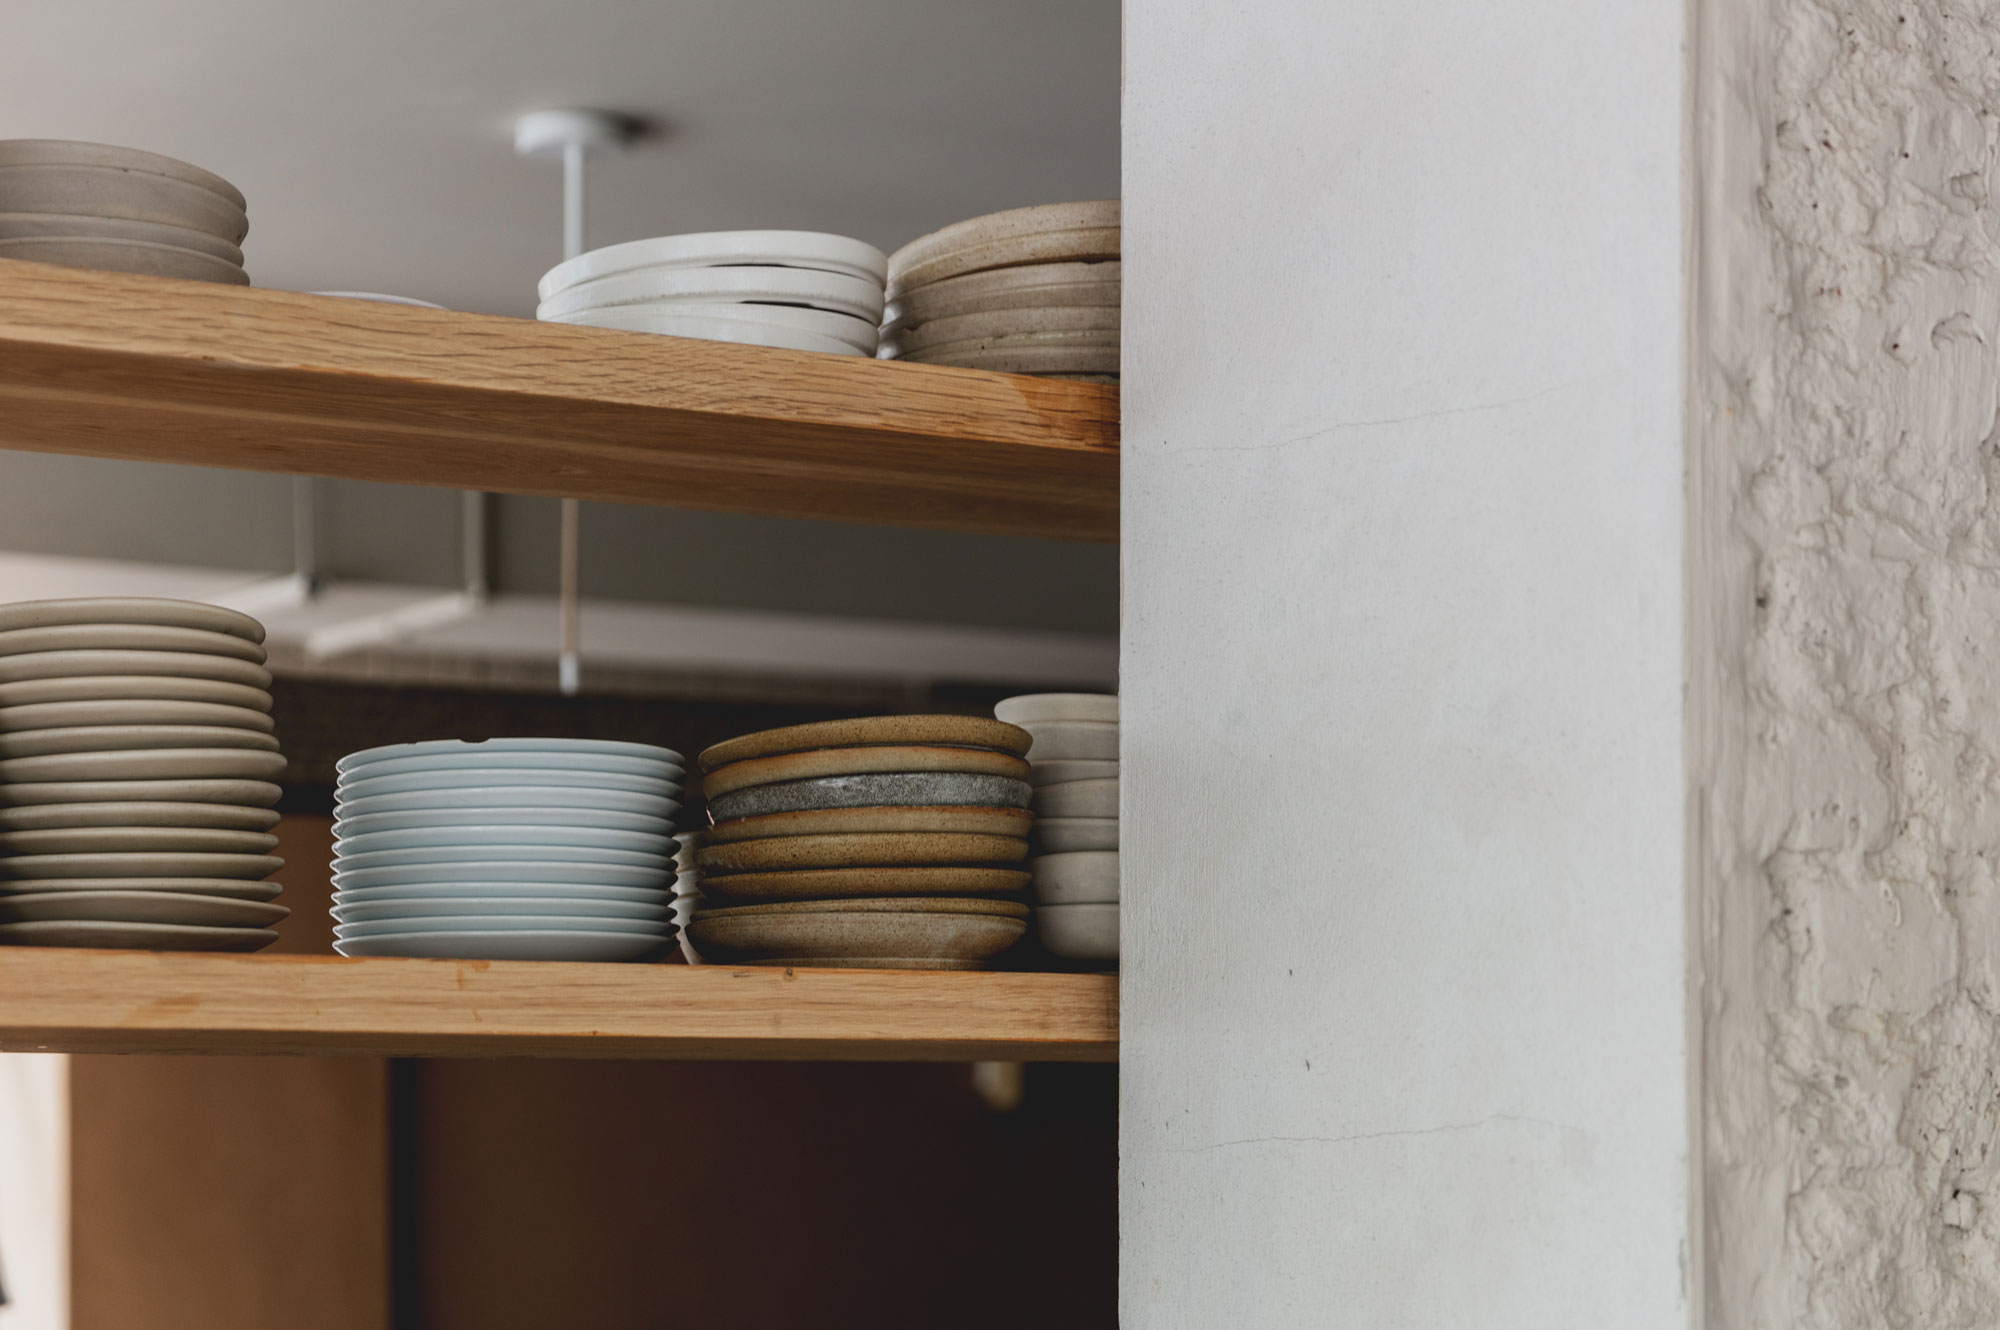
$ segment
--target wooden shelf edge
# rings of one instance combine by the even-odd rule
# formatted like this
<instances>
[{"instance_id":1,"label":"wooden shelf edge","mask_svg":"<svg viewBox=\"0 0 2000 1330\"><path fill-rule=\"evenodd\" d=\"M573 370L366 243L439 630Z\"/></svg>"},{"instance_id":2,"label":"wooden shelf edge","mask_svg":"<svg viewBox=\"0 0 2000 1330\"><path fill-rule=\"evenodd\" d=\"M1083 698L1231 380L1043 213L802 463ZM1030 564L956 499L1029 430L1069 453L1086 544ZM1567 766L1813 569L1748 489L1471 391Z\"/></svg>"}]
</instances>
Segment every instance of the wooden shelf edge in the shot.
<instances>
[{"instance_id":1,"label":"wooden shelf edge","mask_svg":"<svg viewBox=\"0 0 2000 1330\"><path fill-rule=\"evenodd\" d=\"M832 356L0 260L0 447L480 490L1082 540L1117 539L1119 396L1114 386Z\"/></svg>"},{"instance_id":2,"label":"wooden shelf edge","mask_svg":"<svg viewBox=\"0 0 2000 1330\"><path fill-rule=\"evenodd\" d=\"M439 1057L504 1056L729 1060L1028 1061L1114 1061L1117 1055L1118 1001L1115 975L1002 972L959 973L337 958L316 956L235 956L0 947L0 1048L7 1051L348 1054Z\"/></svg>"}]
</instances>

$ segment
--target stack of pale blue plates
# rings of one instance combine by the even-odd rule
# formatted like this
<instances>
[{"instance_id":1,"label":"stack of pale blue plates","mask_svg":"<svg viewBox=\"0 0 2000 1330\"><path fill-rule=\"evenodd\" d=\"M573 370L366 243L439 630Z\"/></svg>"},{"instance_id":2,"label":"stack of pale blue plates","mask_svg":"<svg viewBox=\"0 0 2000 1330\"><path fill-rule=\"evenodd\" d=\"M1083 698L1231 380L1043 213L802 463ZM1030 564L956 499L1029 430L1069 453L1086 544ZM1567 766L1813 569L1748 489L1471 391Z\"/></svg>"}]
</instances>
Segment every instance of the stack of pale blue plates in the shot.
<instances>
[{"instance_id":1,"label":"stack of pale blue plates","mask_svg":"<svg viewBox=\"0 0 2000 1330\"><path fill-rule=\"evenodd\" d=\"M334 874L335 949L343 955L582 961L635 961L660 959L675 939L673 814L678 810L683 767L679 753L650 745L616 741L522 738L471 743L447 740L387 746L353 754L339 761Z\"/></svg>"}]
</instances>

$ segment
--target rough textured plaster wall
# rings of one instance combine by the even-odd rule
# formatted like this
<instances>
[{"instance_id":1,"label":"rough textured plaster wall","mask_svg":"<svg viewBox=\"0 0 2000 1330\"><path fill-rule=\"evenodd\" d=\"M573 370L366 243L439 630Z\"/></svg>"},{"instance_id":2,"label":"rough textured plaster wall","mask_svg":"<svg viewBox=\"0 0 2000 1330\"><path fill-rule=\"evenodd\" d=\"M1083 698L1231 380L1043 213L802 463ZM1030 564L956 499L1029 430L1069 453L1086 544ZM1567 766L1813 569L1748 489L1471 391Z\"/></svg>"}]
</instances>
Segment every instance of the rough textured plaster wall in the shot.
<instances>
[{"instance_id":1,"label":"rough textured plaster wall","mask_svg":"<svg viewBox=\"0 0 2000 1330\"><path fill-rule=\"evenodd\" d=\"M2000 418L1996 418L1996 352L2000 352L2000 215L1991 196L2000 123L2000 6L1933 0L1701 0L1695 99L1699 203L1691 511L1692 847L1703 932L1705 1280L1710 1327L1989 1327L2000 1323L2000 557Z\"/></svg>"}]
</instances>

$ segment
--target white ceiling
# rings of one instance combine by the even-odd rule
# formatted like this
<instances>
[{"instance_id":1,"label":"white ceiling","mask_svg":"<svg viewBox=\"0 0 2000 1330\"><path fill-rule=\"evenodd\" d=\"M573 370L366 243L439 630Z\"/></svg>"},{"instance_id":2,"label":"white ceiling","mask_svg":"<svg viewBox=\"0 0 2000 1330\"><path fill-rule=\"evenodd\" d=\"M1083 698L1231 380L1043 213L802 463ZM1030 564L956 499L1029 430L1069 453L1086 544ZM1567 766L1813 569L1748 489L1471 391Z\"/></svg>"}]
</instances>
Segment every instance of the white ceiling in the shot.
<instances>
[{"instance_id":1,"label":"white ceiling","mask_svg":"<svg viewBox=\"0 0 2000 1330\"><path fill-rule=\"evenodd\" d=\"M250 199L249 267L256 283L291 289L381 289L490 313L529 314L536 278L560 256L559 184L552 165L515 158L509 132L516 113L545 106L594 105L636 113L664 126L659 139L591 170L591 244L708 228L793 227L853 234L888 250L936 226L993 209L1118 193L1119 6L1116 0L352 0L313 4L246 0L5 0L5 40L0 42L0 137L72 137L159 150L222 173Z\"/></svg>"}]
</instances>

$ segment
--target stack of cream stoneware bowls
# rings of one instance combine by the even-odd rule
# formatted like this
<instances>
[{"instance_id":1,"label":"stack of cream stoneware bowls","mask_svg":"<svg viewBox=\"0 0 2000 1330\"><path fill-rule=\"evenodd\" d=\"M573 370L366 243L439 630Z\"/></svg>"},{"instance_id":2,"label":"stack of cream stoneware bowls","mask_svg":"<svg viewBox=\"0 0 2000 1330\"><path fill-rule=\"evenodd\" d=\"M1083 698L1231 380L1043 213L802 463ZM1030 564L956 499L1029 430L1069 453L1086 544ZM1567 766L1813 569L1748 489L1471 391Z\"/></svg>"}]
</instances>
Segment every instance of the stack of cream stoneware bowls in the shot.
<instances>
[{"instance_id":1,"label":"stack of cream stoneware bowls","mask_svg":"<svg viewBox=\"0 0 2000 1330\"><path fill-rule=\"evenodd\" d=\"M0 140L0 258L241 285L248 284L240 245L248 230L245 199L231 184L214 174L175 159L133 149L59 140Z\"/></svg>"},{"instance_id":2,"label":"stack of cream stoneware bowls","mask_svg":"<svg viewBox=\"0 0 2000 1330\"><path fill-rule=\"evenodd\" d=\"M283 759L274 736L261 624L237 612L201 603L154 599L92 599L27 602L0 606L0 943L39 945L251 951L269 944L287 908L272 903L280 885L265 880L284 863L272 855Z\"/></svg>"},{"instance_id":3,"label":"stack of cream stoneware bowls","mask_svg":"<svg viewBox=\"0 0 2000 1330\"><path fill-rule=\"evenodd\" d=\"M863 357L875 355L887 260L880 250L856 240L814 232L744 231L668 236L619 244L586 253L555 267L540 280L538 318L549 321Z\"/></svg>"},{"instance_id":4,"label":"stack of cream stoneware bowls","mask_svg":"<svg viewBox=\"0 0 2000 1330\"><path fill-rule=\"evenodd\" d=\"M700 898L689 931L696 951L709 962L862 968L979 969L1023 936L1028 910L1018 896L1028 883L1028 734L1015 726L981 717L914 715L849 719L748 734L701 753L710 825L696 840Z\"/></svg>"},{"instance_id":5,"label":"stack of cream stoneware bowls","mask_svg":"<svg viewBox=\"0 0 2000 1330\"><path fill-rule=\"evenodd\" d=\"M1120 362L1120 204L1112 200L1015 209L962 222L912 242L891 256L879 356L916 362L1009 372L1108 381L1117 379Z\"/></svg>"},{"instance_id":6,"label":"stack of cream stoneware bowls","mask_svg":"<svg viewBox=\"0 0 2000 1330\"><path fill-rule=\"evenodd\" d=\"M1115 962L1119 954L1119 710L1115 694L1037 694L1006 699L995 707L996 716L1028 731L1034 738L1028 754L1034 793L1036 855L1030 865L1036 902L1035 921L1038 937L1050 954L1075 961Z\"/></svg>"},{"instance_id":7,"label":"stack of cream stoneware bowls","mask_svg":"<svg viewBox=\"0 0 2000 1330\"><path fill-rule=\"evenodd\" d=\"M335 949L343 955L582 961L636 961L662 958L675 935L672 817L678 809L682 761L673 751L634 742L513 737L476 743L443 740L385 746L352 754L338 762L334 887Z\"/></svg>"}]
</instances>

